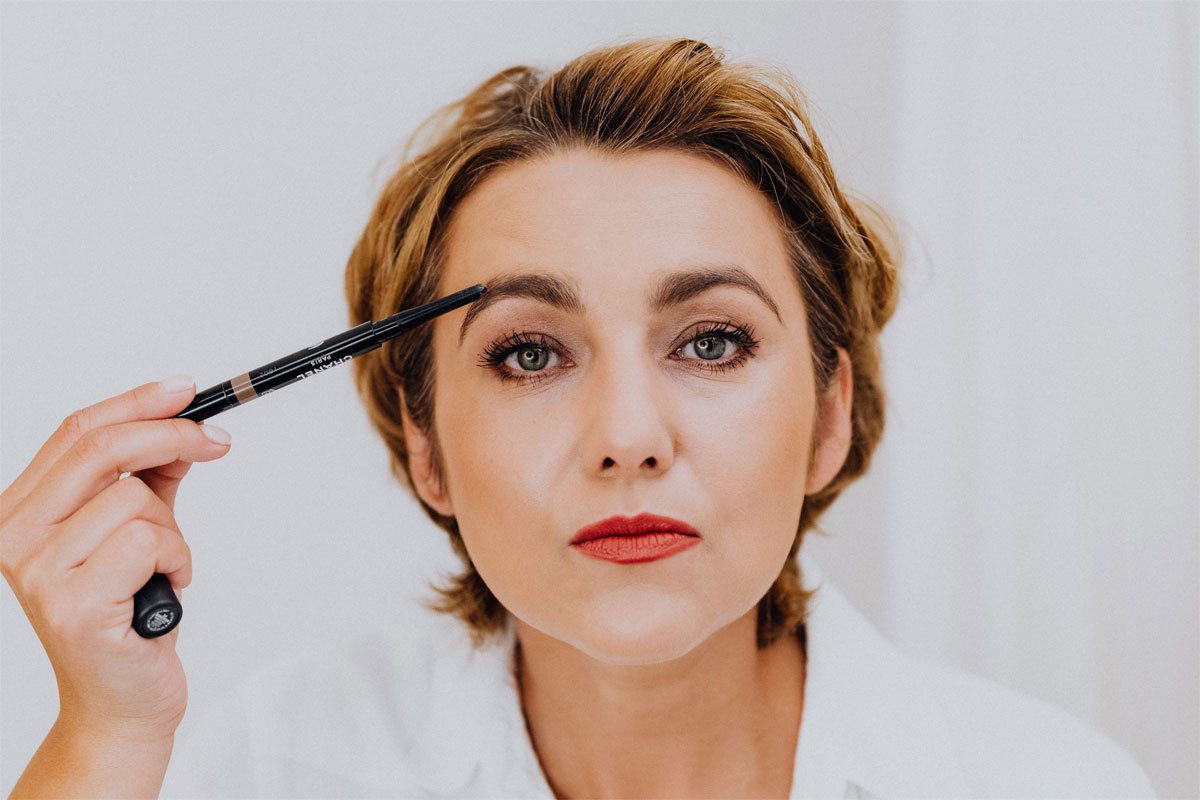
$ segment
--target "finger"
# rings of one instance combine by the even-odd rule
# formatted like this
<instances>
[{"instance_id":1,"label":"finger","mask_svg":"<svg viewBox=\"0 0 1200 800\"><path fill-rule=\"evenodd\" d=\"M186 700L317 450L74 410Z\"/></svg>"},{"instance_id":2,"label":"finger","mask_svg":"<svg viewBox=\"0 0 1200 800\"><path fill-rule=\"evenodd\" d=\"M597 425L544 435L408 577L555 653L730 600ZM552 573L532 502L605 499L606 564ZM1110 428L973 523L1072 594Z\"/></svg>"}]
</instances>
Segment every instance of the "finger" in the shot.
<instances>
[{"instance_id":1,"label":"finger","mask_svg":"<svg viewBox=\"0 0 1200 800\"><path fill-rule=\"evenodd\" d=\"M210 461L222 456L230 449L228 433L212 425L199 425L191 420L177 418L120 423L94 429L81 438L51 468L15 512L32 525L57 524L75 512L86 502L120 478L121 474L171 464L176 461ZM172 479L164 477L163 483Z\"/></svg>"},{"instance_id":2,"label":"finger","mask_svg":"<svg viewBox=\"0 0 1200 800\"><path fill-rule=\"evenodd\" d=\"M38 570L50 575L61 575L83 563L107 536L123 524L134 519L142 519L164 527L179 530L171 509L139 478L131 476L117 481L100 492L54 530L34 559Z\"/></svg>"},{"instance_id":3,"label":"finger","mask_svg":"<svg viewBox=\"0 0 1200 800\"><path fill-rule=\"evenodd\" d=\"M180 483L191 467L193 462L178 460L169 464L138 471L135 476L139 478L173 511L176 494Z\"/></svg>"},{"instance_id":4,"label":"finger","mask_svg":"<svg viewBox=\"0 0 1200 800\"><path fill-rule=\"evenodd\" d=\"M133 595L144 586L154 573L163 573L169 577L173 586L184 587L191 582L191 553L184 539L177 531L143 520L131 520L121 526L102 541L85 562L68 575L67 580L75 583L79 588L81 596L103 606L131 602Z\"/></svg>"},{"instance_id":5,"label":"finger","mask_svg":"<svg viewBox=\"0 0 1200 800\"><path fill-rule=\"evenodd\" d=\"M144 384L126 392L78 410L67 416L39 450L26 468L3 493L3 509L0 513L6 513L17 506L77 441L90 431L102 426L142 419L155 419L172 417L186 407L195 396L196 386L189 376L175 376L164 381ZM171 391L170 386L180 387Z\"/></svg>"}]
</instances>

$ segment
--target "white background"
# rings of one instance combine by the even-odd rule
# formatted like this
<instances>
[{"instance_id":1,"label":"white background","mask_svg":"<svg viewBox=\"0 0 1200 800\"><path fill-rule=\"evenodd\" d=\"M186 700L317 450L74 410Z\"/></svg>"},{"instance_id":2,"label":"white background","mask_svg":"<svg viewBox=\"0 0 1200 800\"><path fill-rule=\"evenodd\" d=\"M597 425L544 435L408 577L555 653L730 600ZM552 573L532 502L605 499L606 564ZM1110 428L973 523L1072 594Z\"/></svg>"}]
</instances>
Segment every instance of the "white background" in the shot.
<instances>
[{"instance_id":1,"label":"white background","mask_svg":"<svg viewBox=\"0 0 1200 800\"><path fill-rule=\"evenodd\" d=\"M9 484L68 412L144 382L187 371L203 388L347 328L342 268L405 137L427 114L501 68L522 62L554 67L589 48L635 34L689 35L726 48L730 57L787 65L814 101L816 122L844 184L885 205L901 221L910 247L900 308L884 339L890 395L888 429L871 473L837 502L811 547L833 578L901 650L966 669L1060 706L1126 747L1150 774L1160 797L1200 794L1198 579L1197 4L1110 4L387 4L5 4L0 12L2 295L2 485ZM442 535L391 477L344 368L214 419L234 435L229 456L191 469L175 508L196 562L179 644L191 686L190 716L210 705L254 666L382 624L399 628L426 580L457 566ZM3 644L1 789L7 794L53 720L58 706L50 663L8 588L0 596Z\"/></svg>"}]
</instances>

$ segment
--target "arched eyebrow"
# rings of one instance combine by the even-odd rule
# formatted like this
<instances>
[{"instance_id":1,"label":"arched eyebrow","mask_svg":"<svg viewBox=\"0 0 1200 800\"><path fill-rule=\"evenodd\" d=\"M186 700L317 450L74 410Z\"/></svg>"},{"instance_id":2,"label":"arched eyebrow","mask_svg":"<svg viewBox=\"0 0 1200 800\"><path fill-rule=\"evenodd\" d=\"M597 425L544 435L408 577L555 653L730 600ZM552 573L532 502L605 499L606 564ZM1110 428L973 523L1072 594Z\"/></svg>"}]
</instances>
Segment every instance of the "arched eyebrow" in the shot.
<instances>
[{"instance_id":1,"label":"arched eyebrow","mask_svg":"<svg viewBox=\"0 0 1200 800\"><path fill-rule=\"evenodd\" d=\"M586 309L575 282L567 276L549 272L521 272L501 274L486 281L486 292L470 305L460 327L459 344L460 348L470 326L487 308L503 299L516 297L534 300L576 315L582 315ZM649 305L651 313L660 313L672 306L680 304L716 287L730 286L747 291L761 300L782 323L778 306L760 282L748 271L738 265L725 265L677 270L664 275L651 293Z\"/></svg>"}]
</instances>

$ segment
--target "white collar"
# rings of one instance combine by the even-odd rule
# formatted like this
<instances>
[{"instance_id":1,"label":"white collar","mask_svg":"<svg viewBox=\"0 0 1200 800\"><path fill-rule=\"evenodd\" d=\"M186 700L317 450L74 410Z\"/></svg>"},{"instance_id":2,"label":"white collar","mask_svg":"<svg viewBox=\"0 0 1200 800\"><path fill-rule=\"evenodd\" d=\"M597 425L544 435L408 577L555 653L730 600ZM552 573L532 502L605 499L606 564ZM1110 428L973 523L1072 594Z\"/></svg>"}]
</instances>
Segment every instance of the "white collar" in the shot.
<instances>
[{"instance_id":1,"label":"white collar","mask_svg":"<svg viewBox=\"0 0 1200 800\"><path fill-rule=\"evenodd\" d=\"M826 577L809 554L802 551L799 558L805 588L817 587L806 623L807 662L804 705L791 797L820 798L964 797L971 793L956 759L939 701L924 682L912 661L896 650ZM460 621L450 620L448 641L439 650L430 679L431 702L415 754L419 783L432 792L449 795L460 791L484 765L510 796L536 786L545 797L553 797L530 745L512 667L516 632L510 618L501 636L475 651Z\"/></svg>"},{"instance_id":2,"label":"white collar","mask_svg":"<svg viewBox=\"0 0 1200 800\"><path fill-rule=\"evenodd\" d=\"M510 657L515 639L511 624L506 628L504 636L478 649L473 647L463 623L456 618L442 617L436 627L441 635L430 641L436 650L429 677L428 719L416 721L420 733L411 758L417 780L424 788L437 795L454 795L466 785L480 765L483 754L494 748L505 732L495 730L496 718L491 711L499 697L507 700L514 685L505 654Z\"/></svg>"},{"instance_id":3,"label":"white collar","mask_svg":"<svg viewBox=\"0 0 1200 800\"><path fill-rule=\"evenodd\" d=\"M812 598L807 623L806 689L795 773L799 791L793 790L793 797L816 798L966 797L972 793L957 760L939 701L909 658L896 650L826 577L809 553L801 551L800 564L805 588L820 587Z\"/></svg>"}]
</instances>

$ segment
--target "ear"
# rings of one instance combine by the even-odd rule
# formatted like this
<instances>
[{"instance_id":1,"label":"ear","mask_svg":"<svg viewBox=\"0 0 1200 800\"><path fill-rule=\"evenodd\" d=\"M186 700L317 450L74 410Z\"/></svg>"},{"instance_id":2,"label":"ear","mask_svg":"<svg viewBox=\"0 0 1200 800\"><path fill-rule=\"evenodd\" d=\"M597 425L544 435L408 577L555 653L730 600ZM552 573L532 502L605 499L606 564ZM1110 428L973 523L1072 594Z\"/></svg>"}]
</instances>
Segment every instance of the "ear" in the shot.
<instances>
[{"instance_id":1,"label":"ear","mask_svg":"<svg viewBox=\"0 0 1200 800\"><path fill-rule=\"evenodd\" d=\"M408 467L415 490L423 501L444 516L454 516L453 508L445 489L439 485L434 476L430 439L410 418L402 389L397 393L401 411L404 436L409 458Z\"/></svg>"},{"instance_id":2,"label":"ear","mask_svg":"<svg viewBox=\"0 0 1200 800\"><path fill-rule=\"evenodd\" d=\"M852 430L853 370L849 355L843 348L838 348L839 362L837 371L824 395L818 399L818 420L814 433L813 454L807 477L805 493L809 495L816 493L829 484L841 468L849 452Z\"/></svg>"}]
</instances>

